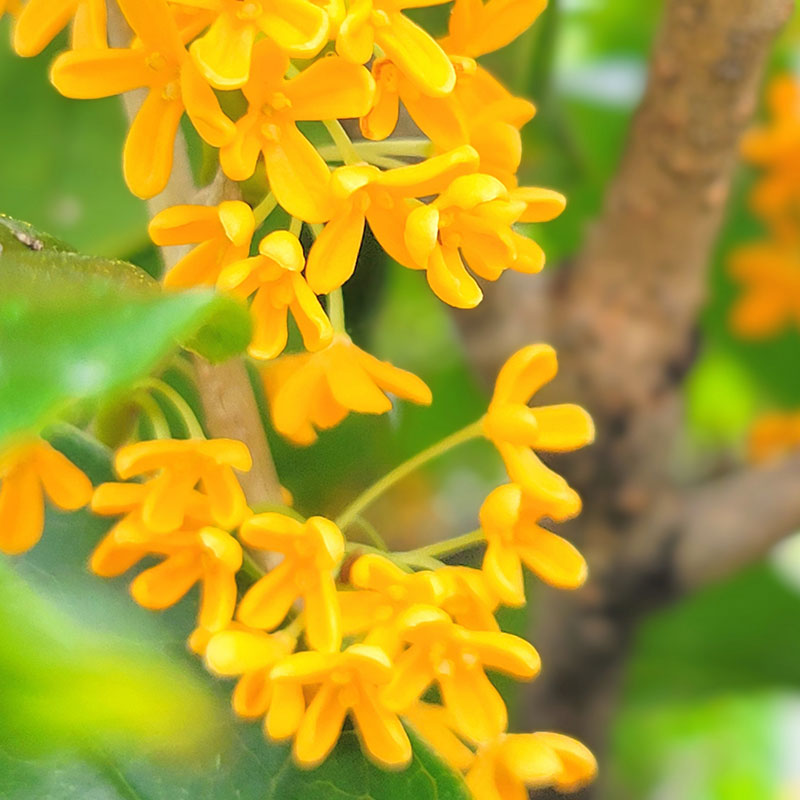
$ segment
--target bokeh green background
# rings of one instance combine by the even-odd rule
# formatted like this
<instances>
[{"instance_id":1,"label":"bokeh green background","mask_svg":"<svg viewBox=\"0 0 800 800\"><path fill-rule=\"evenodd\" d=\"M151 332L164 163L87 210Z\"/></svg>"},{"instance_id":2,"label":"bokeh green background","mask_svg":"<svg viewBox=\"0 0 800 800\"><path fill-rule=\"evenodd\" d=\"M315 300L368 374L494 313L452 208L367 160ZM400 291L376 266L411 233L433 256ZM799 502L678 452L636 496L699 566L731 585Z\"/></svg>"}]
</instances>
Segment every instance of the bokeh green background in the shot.
<instances>
[{"instance_id":1,"label":"bokeh green background","mask_svg":"<svg viewBox=\"0 0 800 800\"><path fill-rule=\"evenodd\" d=\"M790 539L768 561L651 619L639 633L605 770L610 777L614 798L704 800L800 798L800 543ZM553 266L578 251L622 150L629 120L646 80L647 57L660 16L660 3L637 0L555 0L531 32L487 61L516 92L533 98L540 110L526 130L522 180L557 188L569 196L569 209L561 219L535 231ZM85 252L124 258L151 268L158 262L147 241L145 206L128 193L121 178L120 155L125 126L118 100L74 101L60 98L47 82L47 66L56 46L40 58L24 61L11 55L7 21L0 22L0 210L61 237ZM467 369L451 317L415 273L373 261L348 295L352 334L374 352L425 377L437 398L431 411L402 406L384 419L353 417L305 451L272 439L281 475L303 512L335 513L354 493L402 459L480 415L487 393ZM726 254L738 243L762 234L747 208L747 192L755 176L742 166L709 277L709 300L701 321L701 353L687 383L686 439L681 448L681 467L690 475L740 460L747 427L761 410L800 407L799 338L795 332L765 343L744 343L731 336L725 321L736 290L725 275ZM51 517L49 541L19 564L44 597L83 620L114 657L112 642L152 642L145 655L155 675L166 657L194 681L205 681L174 631L191 629L186 608L158 618L136 609L124 595L124 583L104 584L84 573L85 556L102 527L86 519L85 536L77 541L59 534L58 517ZM419 477L402 484L392 501L377 507L373 518L398 547L473 528L475 513L488 488L501 477L500 466L489 449L477 444L446 458ZM67 766L44 786L41 769L25 774L25 756L0 756L0 798L72 798L63 790L69 781L80 787L83 774L102 775L96 797L161 797L165 789L124 786L103 761ZM798 25L786 32L774 54L772 71L789 68L798 60ZM35 740L53 736L53 719L31 713L26 736ZM2 629L0 649L25 649ZM525 616L514 612L506 620L510 628L525 629ZM45 655L34 650L25 655L38 670ZM251 748L258 748L258 736L240 726ZM209 708L210 718L226 720L226 712ZM218 797L216 787L192 797ZM537 724L517 717L521 730ZM0 687L0 730L4 718Z\"/></svg>"}]
</instances>

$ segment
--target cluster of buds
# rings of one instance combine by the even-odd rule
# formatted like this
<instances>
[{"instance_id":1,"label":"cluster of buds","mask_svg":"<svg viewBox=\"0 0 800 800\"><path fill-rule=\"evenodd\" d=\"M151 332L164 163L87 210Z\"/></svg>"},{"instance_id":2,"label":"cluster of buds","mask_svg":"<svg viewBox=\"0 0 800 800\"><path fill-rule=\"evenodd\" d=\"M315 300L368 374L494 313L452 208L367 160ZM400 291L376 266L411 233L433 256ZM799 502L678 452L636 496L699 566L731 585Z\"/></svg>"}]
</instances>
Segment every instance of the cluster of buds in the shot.
<instances>
[{"instance_id":1,"label":"cluster of buds","mask_svg":"<svg viewBox=\"0 0 800 800\"><path fill-rule=\"evenodd\" d=\"M430 405L432 392L420 378L361 349L347 335L341 287L353 276L367 226L387 255L406 268L423 272L435 296L455 308L474 308L483 298L477 278L494 282L508 269L532 275L544 268L544 252L517 226L553 220L565 208L565 197L552 190L518 185L522 126L535 115L533 104L510 94L476 59L509 43L531 25L547 4L544 0L454 0L447 34L437 40L402 11L443 2L434 0L116 0L129 36L109 47L105 0L32 0L14 5L14 48L23 57L37 54L70 23L72 46L52 63L51 81L65 97L100 98L142 88L147 94L131 125L122 155L125 180L134 195L149 199L163 190L171 175L176 137L184 114L208 148L216 150L224 179L265 189L255 198L169 207L151 219L150 236L160 246L192 246L163 278L169 291L209 285L249 303L254 330L248 353L261 372L274 429L296 445L308 445L351 413L385 414L397 398ZM480 529L446 542L399 554L349 543L344 534L376 492L357 498L338 518L302 517L287 506L266 511L250 510L236 474L252 466L247 446L234 440L155 438L122 446L113 461L121 482L98 485L90 499L93 512L118 518L90 559L98 576L121 576L148 556L162 559L136 576L130 587L135 601L152 610L172 606L199 583L202 601L190 645L217 675L238 677L232 705L242 717L263 718L266 736L292 741L297 763L313 768L330 754L349 714L368 756L384 766L400 769L412 759L407 724L465 777L477 800L526 797L526 786L574 790L593 778L597 764L578 741L555 733L509 734L507 708L486 670L530 681L540 670L538 652L524 639L501 631L494 612L525 603L523 566L556 588L575 589L586 580L587 564L573 545L544 526L577 516L582 504L576 491L538 456L582 448L595 436L592 421L581 407L569 404L529 407L530 398L557 373L556 353L545 343L521 349L502 367L486 415L446 441L485 437L498 449L511 482L492 491L480 510ZM87 477L40 440L6 453L0 465L0 548L17 553L33 545L42 531L42 485L57 506L70 510L86 504L92 494ZM442 559L466 546L486 545L482 568L447 565ZM303 351L286 354L291 319L301 335ZM413 123L414 136L398 135L401 106Z\"/></svg>"}]
</instances>

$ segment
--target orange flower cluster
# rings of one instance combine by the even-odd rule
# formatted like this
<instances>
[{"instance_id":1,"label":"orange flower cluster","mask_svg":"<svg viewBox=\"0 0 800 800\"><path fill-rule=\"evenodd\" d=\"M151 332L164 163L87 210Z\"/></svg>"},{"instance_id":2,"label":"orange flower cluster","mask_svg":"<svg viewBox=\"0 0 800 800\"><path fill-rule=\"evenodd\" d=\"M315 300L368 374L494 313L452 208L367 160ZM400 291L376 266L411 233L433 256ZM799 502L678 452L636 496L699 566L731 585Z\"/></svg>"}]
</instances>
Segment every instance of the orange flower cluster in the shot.
<instances>
[{"instance_id":1,"label":"orange flower cluster","mask_svg":"<svg viewBox=\"0 0 800 800\"><path fill-rule=\"evenodd\" d=\"M782 74L772 80L768 88L767 102L770 118L766 124L749 132L743 141L742 150L745 160L759 168L761 173L751 195L751 207L767 229L769 236L760 241L739 246L731 255L729 269L730 276L742 286L742 292L731 311L730 323L734 332L745 339L762 340L779 335L789 328L800 329L800 82L794 75ZM748 445L748 455L752 461L759 462L800 450L800 430L797 412L774 412L763 415L751 428Z\"/></svg>"},{"instance_id":2,"label":"orange flower cluster","mask_svg":"<svg viewBox=\"0 0 800 800\"><path fill-rule=\"evenodd\" d=\"M730 263L730 274L744 289L731 312L731 326L738 335L750 339L764 339L780 333L789 326L800 327L800 84L794 76L782 75L773 80L768 90L768 105L771 116L769 123L748 133L743 141L742 150L745 159L763 171L751 194L751 207L768 229L769 237L763 241L743 246L734 251Z\"/></svg>"},{"instance_id":3,"label":"orange flower cluster","mask_svg":"<svg viewBox=\"0 0 800 800\"><path fill-rule=\"evenodd\" d=\"M407 9L440 4L445 0L116 0L129 34L109 47L105 0L27 0L14 24L14 47L21 56L38 54L65 26L71 26L71 47L52 64L51 81L68 98L101 98L143 88L146 96L130 127L123 153L124 178L135 195L149 199L164 189L171 175L175 142L184 114L204 143L217 150L221 173L230 181L269 187L256 203L231 198L211 205L178 205L163 210L149 223L156 245L189 247L163 280L170 291L209 285L250 303L254 333L247 353L260 364L273 428L297 445L307 445L350 413L385 414L397 397L427 406L433 397L423 380L362 350L347 335L341 288L354 274L366 228L400 266L423 272L433 293L450 306L472 309L483 299L479 280L495 281L508 269L531 275L544 268L545 254L518 226L552 220L565 208L565 198L552 189L518 186L522 128L536 113L531 103L510 94L476 59L511 42L537 19L547 0L453 0L447 35L437 40L403 13ZM296 762L311 768L330 754L349 715L370 758L387 767L403 767L411 760L409 724L465 777L477 800L526 798L528 787L578 788L595 776L595 759L580 743L555 733L509 734L506 705L489 676L495 672L530 681L540 671L539 655L529 642L500 630L495 611L525 603L523 565L552 586L574 590L586 580L587 565L574 546L544 526L578 515L582 504L576 491L539 457L589 445L595 434L590 416L576 404L529 407L530 398L558 371L555 351L542 343L516 352L500 371L486 416L451 438L452 444L482 435L496 447L512 482L492 491L480 511L480 529L438 549L394 554L347 543L344 532L370 498L359 498L335 521L319 515L305 519L287 509L253 513L235 476L252 465L243 443L225 439L162 439L126 445L114 457L119 481L94 489L92 511L117 518L90 558L98 575L121 576L148 556L161 559L135 576L130 589L139 604L155 610L173 605L199 584L201 610L189 644L216 674L238 678L232 705L244 717L261 718L271 740L292 740ZM32 545L41 532L41 487L63 509L84 505L91 494L87 480L42 443L0 461L0 519L15 523L0 547L13 553ZM436 557L457 552L459 542L486 545L482 569L446 565ZM412 139L395 135L402 106L417 126ZM304 349L284 355L295 326ZM422 700L435 686L440 702Z\"/></svg>"}]
</instances>

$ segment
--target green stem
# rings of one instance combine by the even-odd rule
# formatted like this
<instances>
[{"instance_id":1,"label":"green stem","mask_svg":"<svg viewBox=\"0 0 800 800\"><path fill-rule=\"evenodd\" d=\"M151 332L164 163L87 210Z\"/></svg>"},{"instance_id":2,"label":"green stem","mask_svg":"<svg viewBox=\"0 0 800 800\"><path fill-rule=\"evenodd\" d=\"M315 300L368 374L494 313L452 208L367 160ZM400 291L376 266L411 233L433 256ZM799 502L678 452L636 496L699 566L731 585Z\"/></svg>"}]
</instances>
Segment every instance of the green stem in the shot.
<instances>
[{"instance_id":1,"label":"green stem","mask_svg":"<svg viewBox=\"0 0 800 800\"><path fill-rule=\"evenodd\" d=\"M322 122L326 128L334 143L338 149L345 164L350 165L361 163L362 159L343 127L338 120L326 120Z\"/></svg>"},{"instance_id":2,"label":"green stem","mask_svg":"<svg viewBox=\"0 0 800 800\"><path fill-rule=\"evenodd\" d=\"M290 223L289 232L299 238L303 225L303 221L293 216Z\"/></svg>"},{"instance_id":3,"label":"green stem","mask_svg":"<svg viewBox=\"0 0 800 800\"><path fill-rule=\"evenodd\" d=\"M171 439L171 433L167 419L158 403L150 396L143 392L138 392L132 399L143 411L153 429L153 433L156 439Z\"/></svg>"},{"instance_id":4,"label":"green stem","mask_svg":"<svg viewBox=\"0 0 800 800\"><path fill-rule=\"evenodd\" d=\"M241 571L250 579L254 582L258 581L266 574L264 569L259 564L253 555L249 551L247 548L243 547L242 550L243 557Z\"/></svg>"},{"instance_id":5,"label":"green stem","mask_svg":"<svg viewBox=\"0 0 800 800\"><path fill-rule=\"evenodd\" d=\"M463 443L477 438L482 435L482 419L479 420L452 434L399 465L363 492L350 504L345 508L336 521L339 528L345 530L361 513L365 509L402 479L422 466Z\"/></svg>"},{"instance_id":6,"label":"green stem","mask_svg":"<svg viewBox=\"0 0 800 800\"><path fill-rule=\"evenodd\" d=\"M337 289L327 295L327 306L328 314L335 332L343 333L346 331L345 318L345 312L342 289Z\"/></svg>"},{"instance_id":7,"label":"green stem","mask_svg":"<svg viewBox=\"0 0 800 800\"><path fill-rule=\"evenodd\" d=\"M160 393L170 403L181 418L185 426L189 437L193 439L206 439L205 434L194 412L182 395L171 386L162 380L154 378L148 378L141 382L141 386Z\"/></svg>"},{"instance_id":8,"label":"green stem","mask_svg":"<svg viewBox=\"0 0 800 800\"><path fill-rule=\"evenodd\" d=\"M389 549L385 541L375 527L364 518L359 516L353 521L358 524L367 535L377 549L384 552L388 552Z\"/></svg>"},{"instance_id":9,"label":"green stem","mask_svg":"<svg viewBox=\"0 0 800 800\"><path fill-rule=\"evenodd\" d=\"M278 204L277 200L271 191L265 197L253 210L253 214L255 219L256 227L260 226L270 215L277 206Z\"/></svg>"},{"instance_id":10,"label":"green stem","mask_svg":"<svg viewBox=\"0 0 800 800\"><path fill-rule=\"evenodd\" d=\"M397 554L405 559L422 557L426 558L441 559L478 545L485 541L485 535L482 529L477 529L468 533L449 539L438 542L404 553Z\"/></svg>"}]
</instances>

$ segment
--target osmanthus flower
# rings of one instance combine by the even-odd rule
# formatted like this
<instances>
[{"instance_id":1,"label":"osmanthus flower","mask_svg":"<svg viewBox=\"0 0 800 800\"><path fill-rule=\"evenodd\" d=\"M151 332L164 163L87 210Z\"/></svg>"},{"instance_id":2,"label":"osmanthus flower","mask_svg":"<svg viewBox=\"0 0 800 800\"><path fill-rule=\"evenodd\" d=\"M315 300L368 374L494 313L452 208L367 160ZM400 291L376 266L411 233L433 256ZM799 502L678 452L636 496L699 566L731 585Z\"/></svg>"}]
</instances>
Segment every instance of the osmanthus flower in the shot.
<instances>
[{"instance_id":1,"label":"osmanthus flower","mask_svg":"<svg viewBox=\"0 0 800 800\"><path fill-rule=\"evenodd\" d=\"M255 218L249 205L241 201L224 201L216 206L190 205L173 206L158 213L151 221L148 228L151 239L157 246L197 245L168 272L164 280L165 286L172 288L189 288L197 286L214 286L224 266L248 258L251 241L255 228Z\"/></svg>"},{"instance_id":2,"label":"osmanthus flower","mask_svg":"<svg viewBox=\"0 0 800 800\"><path fill-rule=\"evenodd\" d=\"M487 280L496 280L508 268L531 275L544 267L545 257L541 247L532 240L514 231L512 226L528 213L528 204L512 195L502 182L490 175L479 173L456 178L447 189L429 204L418 203L408 216L405 228L405 245L412 259L406 266L425 270L429 284L437 296L445 302L459 308L474 308L482 299L482 291L467 269L465 263L481 277ZM560 196L542 195L537 202L564 207Z\"/></svg>"},{"instance_id":3,"label":"osmanthus flower","mask_svg":"<svg viewBox=\"0 0 800 800\"><path fill-rule=\"evenodd\" d=\"M14 28L14 48L18 55L28 57L38 55L72 20L71 35L71 45L73 49L92 48L107 48L107 12L105 0L29 0L22 7ZM20 6L12 0L12 8ZM0 16L2 13L2 4L0 4Z\"/></svg>"},{"instance_id":4,"label":"osmanthus flower","mask_svg":"<svg viewBox=\"0 0 800 800\"><path fill-rule=\"evenodd\" d=\"M526 734L504 734L480 750L466 776L466 782L475 800L527 800L529 794L528 789L555 788L558 792L573 793L593 780L597 772L597 763L591 752L582 744L576 740L561 734L545 732Z\"/></svg>"},{"instance_id":5,"label":"osmanthus flower","mask_svg":"<svg viewBox=\"0 0 800 800\"><path fill-rule=\"evenodd\" d=\"M455 726L447 709L442 706L419 701L403 713L404 720L412 726L419 735L434 751L441 758L455 770L462 772L467 770L474 761L475 755L454 730Z\"/></svg>"},{"instance_id":6,"label":"osmanthus flower","mask_svg":"<svg viewBox=\"0 0 800 800\"><path fill-rule=\"evenodd\" d=\"M244 543L253 548L282 554L283 560L249 589L240 602L237 612L238 620L249 627L273 631L283 622L293 604L299 599L304 600L306 620L306 639L312 648L325 652L337 652L341 644L341 618L333 573L340 565L344 552L344 538L338 527L328 519L321 517L311 517L303 523L291 517L279 513L269 512L251 517L241 526L240 537Z\"/></svg>"},{"instance_id":7,"label":"osmanthus flower","mask_svg":"<svg viewBox=\"0 0 800 800\"><path fill-rule=\"evenodd\" d=\"M415 606L408 610L399 622L402 638L409 646L395 661L392 680L383 693L384 700L389 707L401 713L412 707L433 683L438 684L443 703L459 731L470 740L476 742L491 741L507 728L507 711L502 698L485 673L486 668L500 671L523 680L531 680L540 670L540 658L530 643L514 635L496 631L473 631L456 624L443 610L428 606Z\"/></svg>"},{"instance_id":8,"label":"osmanthus flower","mask_svg":"<svg viewBox=\"0 0 800 800\"><path fill-rule=\"evenodd\" d=\"M88 477L64 455L42 439L37 438L12 445L0 452L0 551L9 555L19 554L32 548L40 539L44 528L44 500L45 494L57 508L67 511L74 511L86 505L92 497L92 484Z\"/></svg>"},{"instance_id":9,"label":"osmanthus flower","mask_svg":"<svg viewBox=\"0 0 800 800\"><path fill-rule=\"evenodd\" d=\"M175 519L175 527L170 530L155 531L146 524L143 512L151 488L145 483L123 483L107 482L95 488L91 501L91 512L100 516L122 516L109 531L108 536L113 536L117 542L144 543L156 537L175 532L182 528L194 529L214 525L209 497L194 489L186 501L184 513L181 519Z\"/></svg>"},{"instance_id":10,"label":"osmanthus flower","mask_svg":"<svg viewBox=\"0 0 800 800\"><path fill-rule=\"evenodd\" d=\"M215 18L207 32L193 42L190 48L191 54L206 79L217 89L234 89L242 87L250 78L252 49L258 35L265 34L291 57L310 58L317 54L328 40L329 20L325 10L310 0L172 0L179 5L212 11Z\"/></svg>"},{"instance_id":11,"label":"osmanthus flower","mask_svg":"<svg viewBox=\"0 0 800 800\"><path fill-rule=\"evenodd\" d=\"M455 72L449 59L441 47L426 31L403 14L402 9L440 5L446 0L354 0L349 5L347 14L339 28L336 44L337 53L358 64L366 64L373 56L376 45L389 58L423 91L432 95L448 95L455 85Z\"/></svg>"},{"instance_id":12,"label":"osmanthus flower","mask_svg":"<svg viewBox=\"0 0 800 800\"><path fill-rule=\"evenodd\" d=\"M391 680L393 669L390 659L381 648L364 644L353 644L341 653L304 652L290 655L274 667L271 673L273 697L267 718L267 731L272 738L283 739L294 736L294 756L301 766L312 767L322 762L332 750L338 739L346 716L350 714L364 750L379 764L389 767L403 767L410 762L412 751L408 736L398 716L383 703L380 692ZM308 686L318 687L306 709L303 689Z\"/></svg>"},{"instance_id":13,"label":"osmanthus flower","mask_svg":"<svg viewBox=\"0 0 800 800\"><path fill-rule=\"evenodd\" d=\"M483 572L492 588L506 605L520 606L525 603L522 563L543 580L556 588L575 589L585 582L588 568L583 557L570 542L538 524L544 518L563 519L563 508L526 495L518 484L507 484L492 491L480 509L480 523L488 541L483 563Z\"/></svg>"},{"instance_id":14,"label":"osmanthus flower","mask_svg":"<svg viewBox=\"0 0 800 800\"><path fill-rule=\"evenodd\" d=\"M277 663L293 652L296 646L296 639L288 633L281 631L271 634L233 623L228 628L213 634L204 648L204 655L207 666L218 675L227 677L240 676L233 693L233 709L240 717L250 718L263 717L269 708L272 695L272 683L270 672Z\"/></svg>"},{"instance_id":15,"label":"osmanthus flower","mask_svg":"<svg viewBox=\"0 0 800 800\"><path fill-rule=\"evenodd\" d=\"M240 524L247 511L247 503L233 469L246 473L251 467L252 460L246 445L239 441L227 439L198 440L197 439L144 441L126 446L117 451L114 462L117 475L125 481L138 476L147 478L141 498L141 519L146 527L156 533L167 533L180 529L191 515L198 513L195 488L199 487L208 500L208 511L215 524L223 528L232 528ZM128 487L113 484L103 490L103 499L112 505L116 497L121 504L131 497Z\"/></svg>"},{"instance_id":16,"label":"osmanthus flower","mask_svg":"<svg viewBox=\"0 0 800 800\"><path fill-rule=\"evenodd\" d=\"M343 633L347 636L367 632L365 643L381 647L391 658L400 646L399 632L396 626L397 621L410 606L419 604L437 606L443 602L447 595L447 588L438 571L406 572L387 558L376 554L368 554L358 558L350 567L349 582L357 591L340 591L338 596L342 617Z\"/></svg>"},{"instance_id":17,"label":"osmanthus flower","mask_svg":"<svg viewBox=\"0 0 800 800\"><path fill-rule=\"evenodd\" d=\"M330 171L317 150L295 124L302 121L360 117L371 108L374 92L374 82L366 69L336 56L319 59L311 64L295 77L285 79L290 64L288 56L268 39L262 39L253 48L251 77L242 90L248 102L248 111L236 123L235 136L220 150L220 163L226 175L234 181L244 181L254 174L259 154L263 155L271 190L281 206L290 214L309 223L326 222L334 212L330 186Z\"/></svg>"},{"instance_id":18,"label":"osmanthus flower","mask_svg":"<svg viewBox=\"0 0 800 800\"><path fill-rule=\"evenodd\" d=\"M174 143L181 117L186 112L200 136L211 146L220 147L230 141L235 133L234 124L222 111L216 95L191 59L183 43L181 34L165 0L119 0L119 6L138 38L130 48L74 50L61 54L52 65L51 78L57 89L67 97L85 99L111 96L144 86L149 92L132 123L125 145L123 163L125 179L132 192L142 198L152 197L166 186L172 168Z\"/></svg>"},{"instance_id":19,"label":"osmanthus flower","mask_svg":"<svg viewBox=\"0 0 800 800\"><path fill-rule=\"evenodd\" d=\"M476 171L479 157L472 147L465 146L415 164L382 171L371 165L344 166L333 171L330 184L331 193L336 202L332 216L310 250L306 274L311 288L319 294L327 294L343 285L353 274L367 219L383 249L401 263L412 264L404 240L404 224L412 208L411 199L437 194L445 190L455 178Z\"/></svg>"},{"instance_id":20,"label":"osmanthus flower","mask_svg":"<svg viewBox=\"0 0 800 800\"><path fill-rule=\"evenodd\" d=\"M782 231L795 233L800 212L800 83L794 75L784 74L772 79L767 94L767 102L771 118L768 123L747 133L743 139L741 148L744 159L764 170L766 174L760 177L753 191L752 202L754 209Z\"/></svg>"},{"instance_id":21,"label":"osmanthus flower","mask_svg":"<svg viewBox=\"0 0 800 800\"><path fill-rule=\"evenodd\" d=\"M733 279L742 285L742 293L733 306L730 313L731 327L737 335L747 338L760 339L775 335L791 324L800 327L800 252L796 241L776 239L759 243L744 245L735 250L729 262L729 273Z\"/></svg>"},{"instance_id":22,"label":"osmanthus flower","mask_svg":"<svg viewBox=\"0 0 800 800\"><path fill-rule=\"evenodd\" d=\"M445 599L438 605L453 618L455 622L467 628L475 630L500 630L494 614L499 605L499 599L482 570L461 566L446 566L435 571L436 577L444 584L446 592Z\"/></svg>"},{"instance_id":23,"label":"osmanthus flower","mask_svg":"<svg viewBox=\"0 0 800 800\"><path fill-rule=\"evenodd\" d=\"M748 436L748 455L751 462L756 463L762 463L800 451L800 410L790 412L775 412L763 415L753 425Z\"/></svg>"},{"instance_id":24,"label":"osmanthus flower","mask_svg":"<svg viewBox=\"0 0 800 800\"><path fill-rule=\"evenodd\" d=\"M390 394L427 406L433 401L430 389L421 379L411 373L380 360L354 345L345 333L336 333L330 345L318 352L285 356L266 366L262 373L273 423L277 431L297 444L310 444L317 439L316 429L329 429L338 424L350 411L369 414L383 414L392 409Z\"/></svg>"},{"instance_id":25,"label":"osmanthus flower","mask_svg":"<svg viewBox=\"0 0 800 800\"><path fill-rule=\"evenodd\" d=\"M288 313L290 310L302 335L305 348L310 351L316 351L329 344L333 337L333 330L330 322L314 292L310 289L302 272L305 266L305 257L301 243L295 235L287 231L273 231L260 242L258 255L228 265L221 271L217 283L218 288L245 298L254 295L251 307L254 330L248 352L253 358L272 359L283 353L288 337Z\"/></svg>"},{"instance_id":26,"label":"osmanthus flower","mask_svg":"<svg viewBox=\"0 0 800 800\"><path fill-rule=\"evenodd\" d=\"M512 481L520 486L525 493L546 503L551 518L566 519L577 514L582 506L580 498L564 479L544 464L534 451L555 452L571 451L591 443L594 438L594 425L588 413L578 405L570 404L530 407L526 404L540 388L554 378L558 369L556 352L550 345L535 344L523 348L510 357L500 370L488 411L483 421L484 434L497 447Z\"/></svg>"},{"instance_id":27,"label":"osmanthus flower","mask_svg":"<svg viewBox=\"0 0 800 800\"><path fill-rule=\"evenodd\" d=\"M521 128L534 117L537 108L528 100L514 96L489 72L471 60L456 61L458 78L451 101L458 109L467 132L467 140L480 155L480 170L499 179L511 190L517 185L517 174L522 158L522 147Z\"/></svg>"},{"instance_id":28,"label":"osmanthus flower","mask_svg":"<svg viewBox=\"0 0 800 800\"><path fill-rule=\"evenodd\" d=\"M422 132L430 139L439 150L445 151L469 143L469 135L467 123L452 93L445 96L428 94L417 82L406 76L402 69L389 58L383 57L374 59L371 70L376 86L375 100L372 109L360 119L360 129L365 138L372 140L384 140L393 133L397 125L401 103Z\"/></svg>"},{"instance_id":29,"label":"osmanthus flower","mask_svg":"<svg viewBox=\"0 0 800 800\"><path fill-rule=\"evenodd\" d=\"M92 571L102 577L115 577L121 575L148 555L165 556L162 562L141 572L131 583L131 594L138 603L147 609L160 610L176 604L196 583L200 583L202 595L198 620L200 627L208 631L221 630L230 623L236 606L237 588L235 577L242 564L242 550L240 544L228 533L215 527L205 527L199 530L184 530L141 542L125 541L113 533L106 536L93 553L90 564Z\"/></svg>"}]
</instances>

